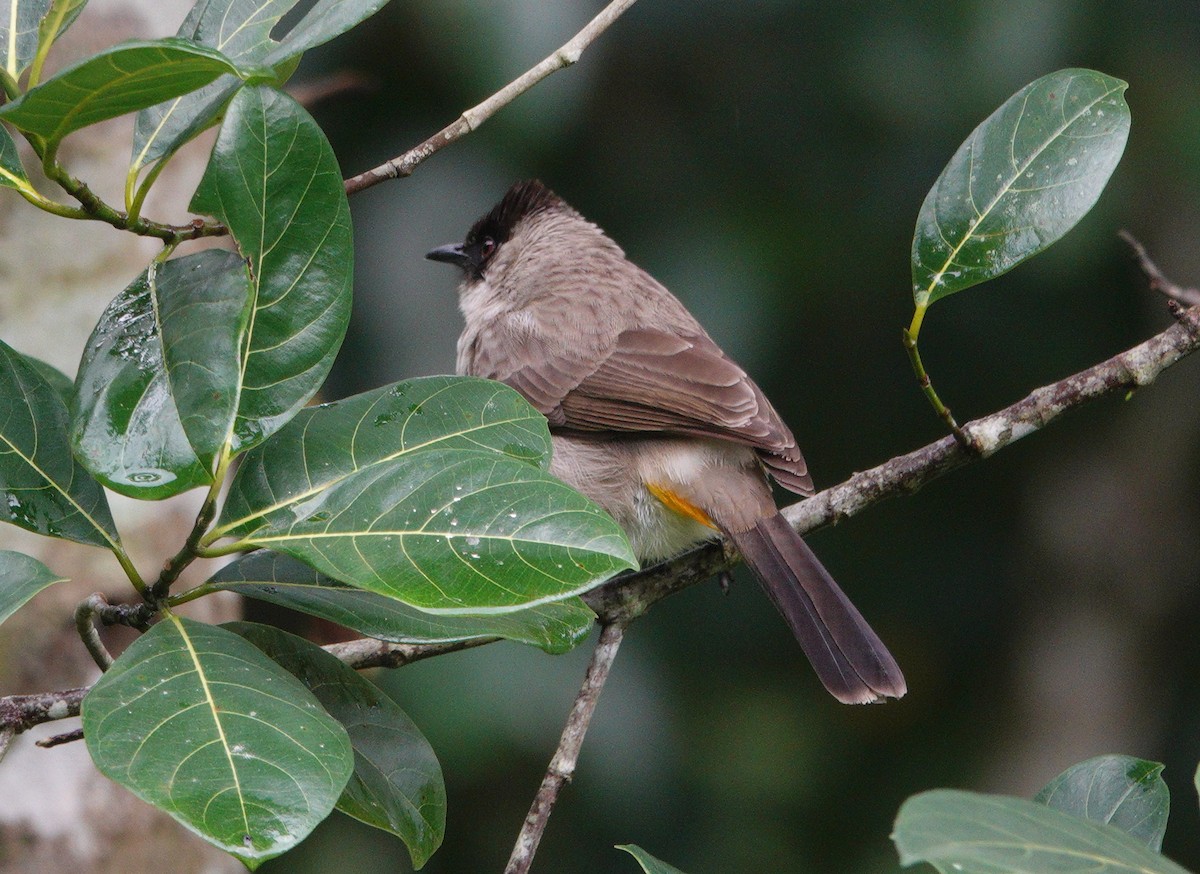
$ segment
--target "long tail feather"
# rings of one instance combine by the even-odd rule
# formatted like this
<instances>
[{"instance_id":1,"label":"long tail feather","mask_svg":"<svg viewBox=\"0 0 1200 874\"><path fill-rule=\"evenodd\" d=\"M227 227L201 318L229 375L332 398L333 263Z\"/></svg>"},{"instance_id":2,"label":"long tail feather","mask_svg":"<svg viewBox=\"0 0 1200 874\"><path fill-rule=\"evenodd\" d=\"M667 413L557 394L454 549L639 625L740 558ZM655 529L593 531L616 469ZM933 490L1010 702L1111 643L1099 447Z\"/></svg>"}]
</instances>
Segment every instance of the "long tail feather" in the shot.
<instances>
[{"instance_id":1,"label":"long tail feather","mask_svg":"<svg viewBox=\"0 0 1200 874\"><path fill-rule=\"evenodd\" d=\"M731 537L772 601L787 621L822 682L830 693L844 703L867 703L904 696L907 689L902 673L888 650L804 542L780 514L759 521L755 527Z\"/></svg>"}]
</instances>

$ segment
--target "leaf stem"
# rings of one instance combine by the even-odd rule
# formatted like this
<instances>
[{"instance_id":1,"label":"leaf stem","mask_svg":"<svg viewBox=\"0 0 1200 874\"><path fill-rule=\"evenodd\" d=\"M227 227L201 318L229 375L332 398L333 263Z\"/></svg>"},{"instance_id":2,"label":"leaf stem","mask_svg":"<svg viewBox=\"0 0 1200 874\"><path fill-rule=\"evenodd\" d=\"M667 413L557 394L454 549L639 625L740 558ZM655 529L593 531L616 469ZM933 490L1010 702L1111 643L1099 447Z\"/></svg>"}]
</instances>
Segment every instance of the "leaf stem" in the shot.
<instances>
[{"instance_id":1,"label":"leaf stem","mask_svg":"<svg viewBox=\"0 0 1200 874\"><path fill-rule=\"evenodd\" d=\"M918 347L918 337L927 307L917 305L911 325L906 329L902 329L902 342L920 386L935 411L947 426L958 443L965 449L972 450L971 441L955 420L950 410L940 399L923 364Z\"/></svg>"},{"instance_id":2,"label":"leaf stem","mask_svg":"<svg viewBox=\"0 0 1200 874\"><path fill-rule=\"evenodd\" d=\"M18 83L12 74L6 69L0 67L0 87L2 87L8 100L14 100L20 96L21 90Z\"/></svg>"},{"instance_id":3,"label":"leaf stem","mask_svg":"<svg viewBox=\"0 0 1200 874\"><path fill-rule=\"evenodd\" d=\"M168 597L165 602L167 607L173 608L213 593L220 590L210 583L205 582L175 596Z\"/></svg>"},{"instance_id":4,"label":"leaf stem","mask_svg":"<svg viewBox=\"0 0 1200 874\"><path fill-rule=\"evenodd\" d=\"M139 186L137 182L137 171L131 168L130 172L127 177L126 196L126 208L129 221L136 222L140 220L141 209L150 189L168 162L171 156L167 155L153 166Z\"/></svg>"},{"instance_id":5,"label":"leaf stem","mask_svg":"<svg viewBox=\"0 0 1200 874\"><path fill-rule=\"evenodd\" d=\"M184 570L198 557L209 557L201 545L216 514L217 502L231 459L227 446L220 455L208 493L198 513L192 529L182 548L164 566L150 593L152 600L156 603L168 598L170 588ZM193 589L186 600L191 600L208 592L197 592ZM184 603L184 601L170 600L169 604Z\"/></svg>"},{"instance_id":6,"label":"leaf stem","mask_svg":"<svg viewBox=\"0 0 1200 874\"><path fill-rule=\"evenodd\" d=\"M111 540L109 547L125 574L139 594L144 596L147 592L148 588L130 559L122 544Z\"/></svg>"}]
</instances>

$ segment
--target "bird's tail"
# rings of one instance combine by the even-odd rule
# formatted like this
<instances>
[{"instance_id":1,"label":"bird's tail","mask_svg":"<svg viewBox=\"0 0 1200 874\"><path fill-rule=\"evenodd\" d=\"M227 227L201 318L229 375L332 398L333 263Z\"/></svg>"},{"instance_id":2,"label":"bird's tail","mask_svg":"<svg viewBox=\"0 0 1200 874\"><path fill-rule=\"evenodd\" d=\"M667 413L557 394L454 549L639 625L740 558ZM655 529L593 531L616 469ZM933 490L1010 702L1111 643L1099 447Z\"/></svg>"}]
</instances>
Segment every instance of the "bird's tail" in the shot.
<instances>
[{"instance_id":1,"label":"bird's tail","mask_svg":"<svg viewBox=\"0 0 1200 874\"><path fill-rule=\"evenodd\" d=\"M904 678L896 662L878 637L801 538L779 513L759 521L752 529L730 536L772 601L785 618L826 689L844 703L869 703L903 696L907 690Z\"/></svg>"}]
</instances>

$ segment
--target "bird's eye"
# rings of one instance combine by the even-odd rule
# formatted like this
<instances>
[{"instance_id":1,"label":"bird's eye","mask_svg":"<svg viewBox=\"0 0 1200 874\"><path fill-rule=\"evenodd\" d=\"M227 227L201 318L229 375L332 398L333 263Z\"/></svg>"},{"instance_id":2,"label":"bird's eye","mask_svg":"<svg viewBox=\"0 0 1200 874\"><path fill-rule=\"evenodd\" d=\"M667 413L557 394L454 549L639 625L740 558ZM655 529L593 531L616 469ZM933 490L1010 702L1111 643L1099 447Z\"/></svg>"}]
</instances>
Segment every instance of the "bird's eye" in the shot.
<instances>
[{"instance_id":1,"label":"bird's eye","mask_svg":"<svg viewBox=\"0 0 1200 874\"><path fill-rule=\"evenodd\" d=\"M481 239L479 250L481 259L486 259L492 255L496 248L496 242L492 237L488 236Z\"/></svg>"}]
</instances>

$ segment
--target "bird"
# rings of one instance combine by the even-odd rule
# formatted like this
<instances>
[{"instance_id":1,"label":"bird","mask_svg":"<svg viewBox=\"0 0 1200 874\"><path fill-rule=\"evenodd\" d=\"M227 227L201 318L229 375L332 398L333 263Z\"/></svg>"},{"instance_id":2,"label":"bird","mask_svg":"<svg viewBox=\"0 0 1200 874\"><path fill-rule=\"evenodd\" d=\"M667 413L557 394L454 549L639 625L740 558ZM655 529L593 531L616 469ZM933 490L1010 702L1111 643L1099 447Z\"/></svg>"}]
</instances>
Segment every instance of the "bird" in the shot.
<instances>
[{"instance_id":1,"label":"bird","mask_svg":"<svg viewBox=\"0 0 1200 874\"><path fill-rule=\"evenodd\" d=\"M902 697L908 688L894 657L776 506L768 478L795 494L812 495L814 486L794 435L747 372L724 353L677 297L628 258L617 243L538 179L515 183L495 206L472 225L462 242L433 248L425 257L461 268L458 302L465 323L457 345L457 373L496 380L513 388L547 418L552 439L551 473L598 504L623 528L638 559L644 563L670 558L701 542L722 536L731 541L786 621L827 691L844 703L869 703Z\"/></svg>"}]
</instances>

